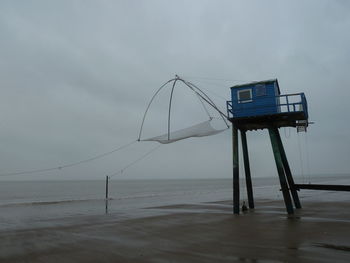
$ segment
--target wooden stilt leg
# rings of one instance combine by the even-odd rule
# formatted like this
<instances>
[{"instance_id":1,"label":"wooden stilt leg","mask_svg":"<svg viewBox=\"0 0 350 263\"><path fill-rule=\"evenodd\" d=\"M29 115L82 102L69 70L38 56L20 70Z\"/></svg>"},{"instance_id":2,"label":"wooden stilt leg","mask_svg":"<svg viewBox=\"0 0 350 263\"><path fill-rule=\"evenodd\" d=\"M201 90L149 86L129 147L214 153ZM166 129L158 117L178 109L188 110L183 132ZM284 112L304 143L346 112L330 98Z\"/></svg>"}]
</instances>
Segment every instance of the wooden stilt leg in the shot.
<instances>
[{"instance_id":1,"label":"wooden stilt leg","mask_svg":"<svg viewBox=\"0 0 350 263\"><path fill-rule=\"evenodd\" d=\"M293 214L294 212L291 198L289 193L288 186L285 175L282 160L280 151L278 143L278 136L276 132L277 128L268 128L272 147L278 173L281 187L287 212L289 214Z\"/></svg>"},{"instance_id":2,"label":"wooden stilt leg","mask_svg":"<svg viewBox=\"0 0 350 263\"><path fill-rule=\"evenodd\" d=\"M254 208L254 203L253 192L251 176L250 169L249 157L248 150L246 135L246 131L245 130L241 130L241 137L243 154L245 171L246 183L248 199L248 204L250 209Z\"/></svg>"},{"instance_id":3,"label":"wooden stilt leg","mask_svg":"<svg viewBox=\"0 0 350 263\"><path fill-rule=\"evenodd\" d=\"M234 214L238 214L240 213L239 198L240 197L239 190L239 168L238 149L238 129L234 126L232 126L232 136L233 156L233 212Z\"/></svg>"},{"instance_id":4,"label":"wooden stilt leg","mask_svg":"<svg viewBox=\"0 0 350 263\"><path fill-rule=\"evenodd\" d=\"M301 204L298 195L297 190L296 190L294 181L290 168L285 151L283 145L278 129L276 127L276 132L282 161L284 168L284 169L289 186L290 192L291 192L295 207L298 209L300 209L301 208Z\"/></svg>"}]
</instances>

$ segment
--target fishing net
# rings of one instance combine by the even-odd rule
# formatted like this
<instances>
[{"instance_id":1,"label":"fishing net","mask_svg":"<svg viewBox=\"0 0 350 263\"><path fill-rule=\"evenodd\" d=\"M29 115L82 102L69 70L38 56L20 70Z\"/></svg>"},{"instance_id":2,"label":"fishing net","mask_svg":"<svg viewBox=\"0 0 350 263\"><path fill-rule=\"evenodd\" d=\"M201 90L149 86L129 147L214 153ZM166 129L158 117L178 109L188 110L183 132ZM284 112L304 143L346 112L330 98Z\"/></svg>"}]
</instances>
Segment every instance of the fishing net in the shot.
<instances>
[{"instance_id":1,"label":"fishing net","mask_svg":"<svg viewBox=\"0 0 350 263\"><path fill-rule=\"evenodd\" d=\"M182 129L168 133L158 136L146 139L141 140L144 141L155 141L163 144L167 144L175 142L181 140L193 137L203 137L217 134L227 129L228 128L222 129L217 129L213 128L211 124L211 120L208 120L192 126Z\"/></svg>"},{"instance_id":2,"label":"fishing net","mask_svg":"<svg viewBox=\"0 0 350 263\"><path fill-rule=\"evenodd\" d=\"M181 140L193 137L201 137L213 135L217 134L225 130L229 127L226 121L227 117L203 91L193 84L182 79L176 75L175 78L168 81L161 86L155 93L151 99L148 105L144 114L139 133L138 141L155 141L163 144L167 144L175 142ZM197 96L209 118L209 120L197 124L186 128L174 131L171 130L171 110L173 94L174 89L177 82L181 82L193 92ZM147 113L154 99L163 88L170 83L172 83L171 87L171 91L169 103L168 114L168 132L162 135L146 139L141 139L141 136L143 127ZM219 114L220 118L224 123L226 127L223 129L215 129L212 125L213 118L210 114L208 110L206 109L206 105L211 107L213 109Z\"/></svg>"}]
</instances>

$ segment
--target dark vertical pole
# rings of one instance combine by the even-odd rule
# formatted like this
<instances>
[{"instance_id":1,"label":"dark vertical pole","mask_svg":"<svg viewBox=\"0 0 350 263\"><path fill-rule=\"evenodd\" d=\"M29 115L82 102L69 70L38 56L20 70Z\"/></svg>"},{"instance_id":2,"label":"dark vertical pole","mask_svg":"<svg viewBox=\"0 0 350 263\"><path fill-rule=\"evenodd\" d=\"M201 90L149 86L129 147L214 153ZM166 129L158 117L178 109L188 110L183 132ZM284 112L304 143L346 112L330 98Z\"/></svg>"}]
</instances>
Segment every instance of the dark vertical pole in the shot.
<instances>
[{"instance_id":1,"label":"dark vertical pole","mask_svg":"<svg viewBox=\"0 0 350 263\"><path fill-rule=\"evenodd\" d=\"M233 124L232 126L232 136L233 156L233 210L234 214L239 214L240 210L239 203L239 167L238 148L238 130Z\"/></svg>"},{"instance_id":2,"label":"dark vertical pole","mask_svg":"<svg viewBox=\"0 0 350 263\"><path fill-rule=\"evenodd\" d=\"M241 137L243 154L245 171L246 183L248 199L249 208L254 208L254 203L253 192L251 176L250 169L249 158L247 142L246 136L246 132L245 130L241 130Z\"/></svg>"},{"instance_id":3,"label":"dark vertical pole","mask_svg":"<svg viewBox=\"0 0 350 263\"><path fill-rule=\"evenodd\" d=\"M105 214L108 214L108 201L110 200L106 199L105 202Z\"/></svg>"},{"instance_id":4,"label":"dark vertical pole","mask_svg":"<svg viewBox=\"0 0 350 263\"><path fill-rule=\"evenodd\" d=\"M292 214L294 213L293 208L292 201L289 193L288 186L285 175L282 161L278 143L277 134L276 132L277 128L268 128L273 152L278 172L281 187L287 212L288 214Z\"/></svg>"},{"instance_id":5,"label":"dark vertical pole","mask_svg":"<svg viewBox=\"0 0 350 263\"><path fill-rule=\"evenodd\" d=\"M106 180L105 191L105 213L108 214L108 192L109 188L108 186L109 180L109 176L106 176Z\"/></svg>"},{"instance_id":6,"label":"dark vertical pole","mask_svg":"<svg viewBox=\"0 0 350 263\"><path fill-rule=\"evenodd\" d=\"M106 184L105 195L105 199L108 200L108 188L109 178L110 177L106 176Z\"/></svg>"},{"instance_id":7,"label":"dark vertical pole","mask_svg":"<svg viewBox=\"0 0 350 263\"><path fill-rule=\"evenodd\" d=\"M276 128L276 131L279 147L283 164L287 179L294 203L296 208L299 209L301 208L301 204L298 195L297 190L296 190L294 181L290 168L285 151L283 145L279 131Z\"/></svg>"}]
</instances>

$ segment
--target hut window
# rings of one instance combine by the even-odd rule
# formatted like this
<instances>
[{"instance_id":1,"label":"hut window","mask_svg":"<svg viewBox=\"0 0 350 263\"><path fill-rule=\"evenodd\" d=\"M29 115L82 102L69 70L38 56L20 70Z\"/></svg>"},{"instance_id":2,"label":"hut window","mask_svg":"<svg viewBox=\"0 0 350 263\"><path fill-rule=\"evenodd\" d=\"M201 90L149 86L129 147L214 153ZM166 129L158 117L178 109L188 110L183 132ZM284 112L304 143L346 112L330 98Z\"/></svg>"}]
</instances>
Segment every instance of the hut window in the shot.
<instances>
[{"instance_id":1,"label":"hut window","mask_svg":"<svg viewBox=\"0 0 350 263\"><path fill-rule=\"evenodd\" d=\"M237 94L238 94L238 102L241 103L251 102L252 100L252 89L245 89L243 90L239 90Z\"/></svg>"},{"instance_id":2,"label":"hut window","mask_svg":"<svg viewBox=\"0 0 350 263\"><path fill-rule=\"evenodd\" d=\"M263 84L259 84L255 86L256 92L256 96L265 96L266 94L266 86Z\"/></svg>"}]
</instances>

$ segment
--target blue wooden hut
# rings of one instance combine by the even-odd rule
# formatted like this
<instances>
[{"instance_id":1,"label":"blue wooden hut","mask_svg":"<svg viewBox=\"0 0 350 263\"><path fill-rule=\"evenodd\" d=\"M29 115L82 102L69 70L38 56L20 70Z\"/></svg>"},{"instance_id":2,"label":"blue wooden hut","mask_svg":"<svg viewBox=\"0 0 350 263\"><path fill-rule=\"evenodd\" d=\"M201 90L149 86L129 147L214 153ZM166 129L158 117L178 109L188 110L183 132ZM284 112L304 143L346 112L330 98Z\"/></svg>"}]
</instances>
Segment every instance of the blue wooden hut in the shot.
<instances>
[{"instance_id":1,"label":"blue wooden hut","mask_svg":"<svg viewBox=\"0 0 350 263\"><path fill-rule=\"evenodd\" d=\"M294 213L291 195L296 209L299 209L301 206L297 191L298 187L294 182L279 132L279 127L297 127L298 131L305 131L309 123L308 119L307 102L304 93L286 94L282 96L277 79L271 80L261 81L238 85L231 87L231 101L227 101L228 118L232 124L233 162L233 186L234 190L233 197L234 204L233 209L235 214L239 214L240 209L239 204L239 173L238 150L238 129L241 133L242 147L246 179L248 200L249 208L254 208L254 203L247 143L246 132L251 130L264 129L268 129L282 191L288 215Z\"/></svg>"},{"instance_id":2,"label":"blue wooden hut","mask_svg":"<svg viewBox=\"0 0 350 263\"><path fill-rule=\"evenodd\" d=\"M261 125L272 120L279 127L291 126L296 127L301 126L302 122L308 120L307 103L304 93L289 94L281 95L279 84L277 79L267 80L238 85L231 87L231 101L227 102L228 117L239 124L248 123L251 125L244 127L247 130L261 128L267 128L266 125Z\"/></svg>"},{"instance_id":3,"label":"blue wooden hut","mask_svg":"<svg viewBox=\"0 0 350 263\"><path fill-rule=\"evenodd\" d=\"M233 108L235 113L235 117L244 117L253 116L274 114L278 113L278 96L280 95L280 91L277 79L273 79L275 80L270 80L250 83L231 87L232 108Z\"/></svg>"}]
</instances>

